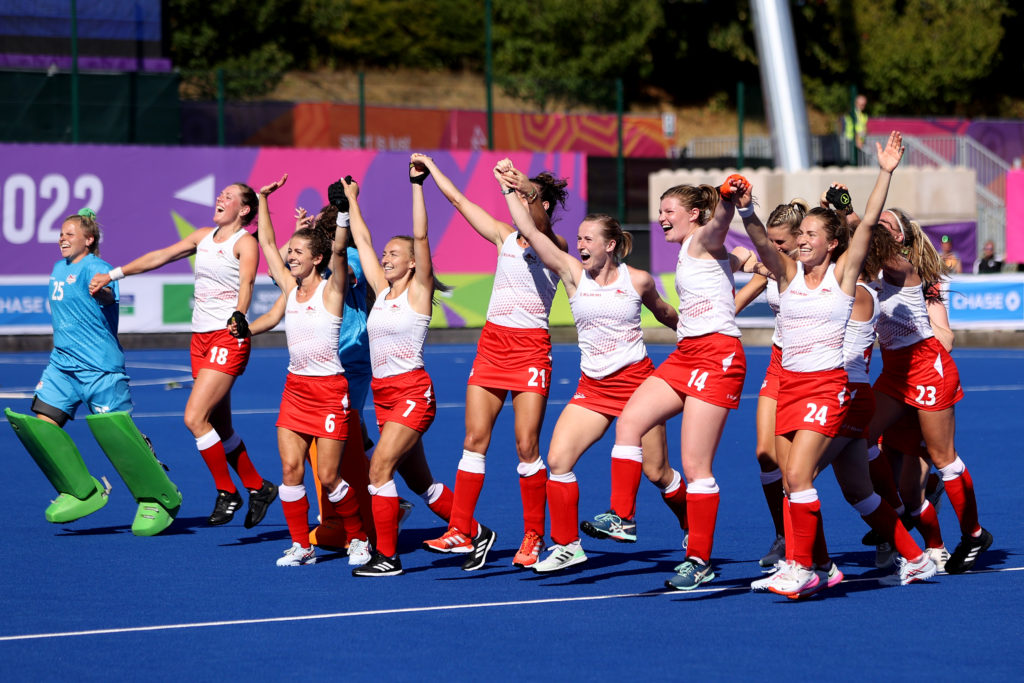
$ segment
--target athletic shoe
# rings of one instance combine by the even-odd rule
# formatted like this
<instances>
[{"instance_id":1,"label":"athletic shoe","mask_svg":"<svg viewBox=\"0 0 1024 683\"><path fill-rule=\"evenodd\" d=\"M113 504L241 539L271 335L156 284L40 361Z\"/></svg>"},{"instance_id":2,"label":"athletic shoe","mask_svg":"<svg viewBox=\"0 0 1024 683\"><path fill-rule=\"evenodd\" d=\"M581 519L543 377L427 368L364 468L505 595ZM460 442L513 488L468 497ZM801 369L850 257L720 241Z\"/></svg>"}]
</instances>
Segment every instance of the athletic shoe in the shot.
<instances>
[{"instance_id":1,"label":"athletic shoe","mask_svg":"<svg viewBox=\"0 0 1024 683\"><path fill-rule=\"evenodd\" d=\"M675 567L675 574L664 582L667 588L686 591L695 589L704 583L710 582L716 576L711 565L702 563L694 558L687 558L684 562Z\"/></svg>"},{"instance_id":2,"label":"athletic shoe","mask_svg":"<svg viewBox=\"0 0 1024 683\"><path fill-rule=\"evenodd\" d=\"M472 542L472 547L470 553L462 565L462 569L466 571L472 571L477 570L483 567L486 561L488 553L496 539L496 533L483 525L479 523L479 532Z\"/></svg>"},{"instance_id":3,"label":"athletic shoe","mask_svg":"<svg viewBox=\"0 0 1024 683\"><path fill-rule=\"evenodd\" d=\"M750 585L752 591L767 591L769 586L773 581L778 573L791 571L792 567L792 563L782 558L771 568L771 572L762 578L752 581Z\"/></svg>"},{"instance_id":4,"label":"athletic shoe","mask_svg":"<svg viewBox=\"0 0 1024 683\"><path fill-rule=\"evenodd\" d=\"M574 565L586 562L587 558L578 539L567 545L554 545L549 548L552 552L544 560L537 562L533 565L533 570L538 573L545 573L558 571Z\"/></svg>"},{"instance_id":5,"label":"athletic shoe","mask_svg":"<svg viewBox=\"0 0 1024 683\"><path fill-rule=\"evenodd\" d=\"M945 571L946 564L950 557L950 554L944 546L937 548L928 548L924 551L931 558L937 569L940 573Z\"/></svg>"},{"instance_id":6,"label":"athletic shoe","mask_svg":"<svg viewBox=\"0 0 1024 683\"><path fill-rule=\"evenodd\" d=\"M264 518L271 504L276 500L278 493L278 489L276 485L264 479L261 488L257 490L249 489L249 498L248 511L244 523L245 528L252 528L261 522Z\"/></svg>"},{"instance_id":7,"label":"athletic shoe","mask_svg":"<svg viewBox=\"0 0 1024 683\"><path fill-rule=\"evenodd\" d=\"M885 577L881 580L882 584L891 586L906 585L913 582L926 580L935 576L937 568L927 553L922 553L919 559L913 562L907 560L901 556L897 560L897 570L893 575Z\"/></svg>"},{"instance_id":8,"label":"athletic shoe","mask_svg":"<svg viewBox=\"0 0 1024 683\"><path fill-rule=\"evenodd\" d=\"M311 546L304 548L298 543L293 543L276 562L277 566L298 566L316 563L315 549Z\"/></svg>"},{"instance_id":9,"label":"athletic shoe","mask_svg":"<svg viewBox=\"0 0 1024 683\"><path fill-rule=\"evenodd\" d=\"M580 529L589 536L600 539L610 538L618 542L629 543L635 543L637 539L636 532L636 524L635 519L623 518L616 514L612 509L604 513L600 514L595 517L593 522L583 521L580 525Z\"/></svg>"},{"instance_id":10,"label":"athletic shoe","mask_svg":"<svg viewBox=\"0 0 1024 683\"><path fill-rule=\"evenodd\" d=\"M781 560L785 558L785 553L786 549L784 536L778 535L771 545L767 554L760 558L759 563L762 568L771 569Z\"/></svg>"},{"instance_id":11,"label":"athletic shoe","mask_svg":"<svg viewBox=\"0 0 1024 683\"><path fill-rule=\"evenodd\" d=\"M397 528L399 534L402 527L408 519L414 508L414 504L402 498L399 498L399 511L397 523Z\"/></svg>"},{"instance_id":12,"label":"athletic shoe","mask_svg":"<svg viewBox=\"0 0 1024 683\"><path fill-rule=\"evenodd\" d=\"M371 558L371 548L368 540L362 539L353 539L350 543L347 550L348 562L349 566L361 566L366 564Z\"/></svg>"},{"instance_id":13,"label":"athletic shoe","mask_svg":"<svg viewBox=\"0 0 1024 683\"><path fill-rule=\"evenodd\" d=\"M101 478L103 483L93 478L94 490L84 500L67 493L60 493L45 510L45 517L49 522L58 524L72 522L95 512L107 504L111 487L105 476Z\"/></svg>"},{"instance_id":14,"label":"athletic shoe","mask_svg":"<svg viewBox=\"0 0 1024 683\"><path fill-rule=\"evenodd\" d=\"M243 500L241 496L237 491L233 492L229 492L218 490L217 498L215 503L215 507L208 519L208 523L213 526L226 524L232 520L236 511L241 507Z\"/></svg>"},{"instance_id":15,"label":"athletic shoe","mask_svg":"<svg viewBox=\"0 0 1024 683\"><path fill-rule=\"evenodd\" d=\"M356 577L372 577L393 576L402 574L403 570L398 556L388 557L375 550L369 561L364 565L352 570L352 575Z\"/></svg>"},{"instance_id":16,"label":"athletic shoe","mask_svg":"<svg viewBox=\"0 0 1024 683\"><path fill-rule=\"evenodd\" d=\"M792 562L789 571L777 573L767 587L772 592L794 599L808 597L827 587L828 577L826 572L805 567Z\"/></svg>"},{"instance_id":17,"label":"athletic shoe","mask_svg":"<svg viewBox=\"0 0 1024 683\"><path fill-rule=\"evenodd\" d=\"M883 541L876 546L875 566L880 569L886 568L892 565L897 555L897 551L889 541Z\"/></svg>"},{"instance_id":18,"label":"athletic shoe","mask_svg":"<svg viewBox=\"0 0 1024 683\"><path fill-rule=\"evenodd\" d=\"M465 534L454 528L449 528L440 538L427 540L423 542L423 548L431 552L440 553L471 553L474 549L473 541Z\"/></svg>"},{"instance_id":19,"label":"athletic shoe","mask_svg":"<svg viewBox=\"0 0 1024 683\"><path fill-rule=\"evenodd\" d=\"M834 562L831 562L826 572L823 567L817 567L818 570L825 571L827 579L827 587L831 588L837 585L843 581L844 575Z\"/></svg>"},{"instance_id":20,"label":"athletic shoe","mask_svg":"<svg viewBox=\"0 0 1024 683\"><path fill-rule=\"evenodd\" d=\"M539 553L543 546L543 539L532 530L525 533L522 543L514 558L513 562L514 566L526 568L532 566L537 563L539 557Z\"/></svg>"},{"instance_id":21,"label":"athletic shoe","mask_svg":"<svg viewBox=\"0 0 1024 683\"><path fill-rule=\"evenodd\" d=\"M960 542L947 561L945 567L946 574L959 574L969 571L974 565L978 556L990 547L993 541L993 535L982 527L981 534L977 537L967 535L962 537Z\"/></svg>"}]
</instances>

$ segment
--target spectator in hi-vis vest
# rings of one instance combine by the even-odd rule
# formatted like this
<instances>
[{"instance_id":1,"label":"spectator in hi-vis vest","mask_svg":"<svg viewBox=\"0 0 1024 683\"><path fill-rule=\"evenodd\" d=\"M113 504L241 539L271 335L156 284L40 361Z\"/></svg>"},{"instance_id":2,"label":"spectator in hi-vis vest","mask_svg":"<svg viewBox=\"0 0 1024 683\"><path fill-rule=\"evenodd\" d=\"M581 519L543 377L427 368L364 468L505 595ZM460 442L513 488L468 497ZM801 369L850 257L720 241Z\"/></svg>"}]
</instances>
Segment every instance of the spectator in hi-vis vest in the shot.
<instances>
[{"instance_id":1,"label":"spectator in hi-vis vest","mask_svg":"<svg viewBox=\"0 0 1024 683\"><path fill-rule=\"evenodd\" d=\"M844 117L844 134L848 144L847 148L851 156L853 155L853 148L848 145L852 142L856 149L863 151L864 147L867 129L868 117L865 111L867 100L865 95L861 94L856 96L854 109L853 113L847 113Z\"/></svg>"}]
</instances>

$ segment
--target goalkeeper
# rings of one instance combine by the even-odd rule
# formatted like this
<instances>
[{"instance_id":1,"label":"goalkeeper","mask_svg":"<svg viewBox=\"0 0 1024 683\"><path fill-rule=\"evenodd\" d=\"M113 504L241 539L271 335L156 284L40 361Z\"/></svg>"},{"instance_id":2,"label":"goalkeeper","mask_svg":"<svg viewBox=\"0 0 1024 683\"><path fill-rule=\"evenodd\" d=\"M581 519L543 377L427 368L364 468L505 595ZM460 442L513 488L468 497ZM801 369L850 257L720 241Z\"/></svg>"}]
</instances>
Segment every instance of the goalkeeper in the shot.
<instances>
[{"instance_id":1,"label":"goalkeeper","mask_svg":"<svg viewBox=\"0 0 1024 683\"><path fill-rule=\"evenodd\" d=\"M135 426L130 416L132 405L122 349L117 339L119 284L114 282L90 295L89 286L93 275L111 270L110 264L99 258L99 228L94 212L86 208L64 220L58 242L62 257L55 265L50 278L48 294L53 323L53 352L35 391L32 409L36 418L4 410L13 429L59 494L45 512L48 522L69 523L95 512L106 504L110 487L91 475L71 438L62 428L83 402L90 411L87 421L92 433L139 504L132 531L141 537L158 534L169 526L180 508L181 494L167 476L146 439Z\"/></svg>"}]
</instances>

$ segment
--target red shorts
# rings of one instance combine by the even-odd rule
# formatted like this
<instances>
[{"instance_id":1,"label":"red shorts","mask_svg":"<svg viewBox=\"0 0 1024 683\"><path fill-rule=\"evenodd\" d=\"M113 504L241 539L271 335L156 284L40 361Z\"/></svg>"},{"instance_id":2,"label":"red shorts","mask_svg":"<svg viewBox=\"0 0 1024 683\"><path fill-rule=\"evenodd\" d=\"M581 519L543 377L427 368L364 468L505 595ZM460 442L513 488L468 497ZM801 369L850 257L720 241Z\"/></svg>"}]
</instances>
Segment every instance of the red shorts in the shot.
<instances>
[{"instance_id":1,"label":"red shorts","mask_svg":"<svg viewBox=\"0 0 1024 683\"><path fill-rule=\"evenodd\" d=\"M893 350L882 350L883 370L874 385L874 390L921 410L930 411L940 411L952 406L963 397L958 371L954 361L938 340L933 337L907 347Z\"/></svg>"},{"instance_id":2,"label":"red shorts","mask_svg":"<svg viewBox=\"0 0 1024 683\"><path fill-rule=\"evenodd\" d=\"M477 351L468 384L494 389L539 393L546 397L549 395L552 368L550 335L546 329L528 329L510 328L486 322L478 342Z\"/></svg>"},{"instance_id":3,"label":"red shorts","mask_svg":"<svg viewBox=\"0 0 1024 683\"><path fill-rule=\"evenodd\" d=\"M738 407L746 371L745 355L740 339L718 333L683 339L677 345L677 349L655 370L654 375L665 381L680 395L693 397L714 405L734 409Z\"/></svg>"},{"instance_id":4,"label":"red shorts","mask_svg":"<svg viewBox=\"0 0 1024 683\"><path fill-rule=\"evenodd\" d=\"M580 406L601 414L616 417L620 415L624 406L638 386L655 371L651 359L645 358L629 366L622 368L599 380L591 378L582 373L575 393L569 403Z\"/></svg>"},{"instance_id":5,"label":"red shorts","mask_svg":"<svg viewBox=\"0 0 1024 683\"><path fill-rule=\"evenodd\" d=\"M378 429L382 429L385 422L392 422L404 425L422 434L429 428L436 416L436 402L431 378L425 370L421 368L416 370L385 378L373 378L371 383Z\"/></svg>"},{"instance_id":6,"label":"red shorts","mask_svg":"<svg viewBox=\"0 0 1024 683\"><path fill-rule=\"evenodd\" d=\"M192 378L196 377L201 369L208 368L236 377L243 373L249 359L251 347L251 338L240 339L233 337L227 329L201 333L193 333L191 340L191 360Z\"/></svg>"},{"instance_id":7,"label":"red shorts","mask_svg":"<svg viewBox=\"0 0 1024 683\"><path fill-rule=\"evenodd\" d=\"M874 393L869 383L852 383L848 385L848 389L851 394L847 411L838 433L841 436L855 439L867 437L867 428L874 414L875 408Z\"/></svg>"},{"instance_id":8,"label":"red shorts","mask_svg":"<svg viewBox=\"0 0 1024 683\"><path fill-rule=\"evenodd\" d=\"M305 376L288 373L282 396L279 415L276 425L307 436L328 438L345 442L348 436L348 414L350 410L347 380L343 374L324 376Z\"/></svg>"},{"instance_id":9,"label":"red shorts","mask_svg":"<svg viewBox=\"0 0 1024 683\"><path fill-rule=\"evenodd\" d=\"M836 436L843 421L849 405L848 377L844 368L814 372L797 372L782 370L776 418L776 435L782 435L801 430L815 431L830 437Z\"/></svg>"},{"instance_id":10,"label":"red shorts","mask_svg":"<svg viewBox=\"0 0 1024 683\"><path fill-rule=\"evenodd\" d=\"M906 455L917 455L926 452L920 427L918 416L915 412L906 412L892 425L884 432L880 440L883 450L893 450Z\"/></svg>"},{"instance_id":11,"label":"red shorts","mask_svg":"<svg viewBox=\"0 0 1024 683\"><path fill-rule=\"evenodd\" d=\"M779 378L782 368L781 364L782 354L782 348L773 344L771 351L770 361L763 381L759 393L760 396L777 400L779 389Z\"/></svg>"}]
</instances>

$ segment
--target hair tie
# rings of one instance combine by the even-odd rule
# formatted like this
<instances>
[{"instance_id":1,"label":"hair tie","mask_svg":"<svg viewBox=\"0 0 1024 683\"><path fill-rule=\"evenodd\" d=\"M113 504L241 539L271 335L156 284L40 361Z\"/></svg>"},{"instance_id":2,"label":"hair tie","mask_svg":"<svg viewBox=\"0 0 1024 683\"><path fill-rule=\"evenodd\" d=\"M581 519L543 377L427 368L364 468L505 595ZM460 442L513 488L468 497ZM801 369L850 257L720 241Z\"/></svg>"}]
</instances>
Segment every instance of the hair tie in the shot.
<instances>
[{"instance_id":1,"label":"hair tie","mask_svg":"<svg viewBox=\"0 0 1024 683\"><path fill-rule=\"evenodd\" d=\"M902 236L905 241L906 238L906 233L902 222L900 218L894 211L890 210L885 211L889 213L894 217L899 228Z\"/></svg>"},{"instance_id":2,"label":"hair tie","mask_svg":"<svg viewBox=\"0 0 1024 683\"><path fill-rule=\"evenodd\" d=\"M85 217L92 219L96 219L96 214L91 208L85 207L77 211L77 215Z\"/></svg>"}]
</instances>

